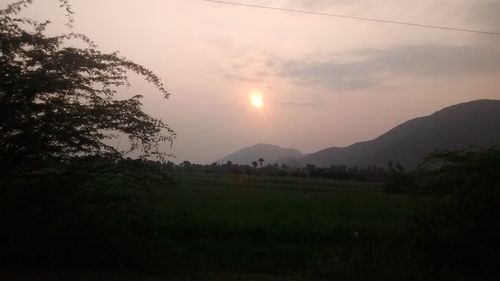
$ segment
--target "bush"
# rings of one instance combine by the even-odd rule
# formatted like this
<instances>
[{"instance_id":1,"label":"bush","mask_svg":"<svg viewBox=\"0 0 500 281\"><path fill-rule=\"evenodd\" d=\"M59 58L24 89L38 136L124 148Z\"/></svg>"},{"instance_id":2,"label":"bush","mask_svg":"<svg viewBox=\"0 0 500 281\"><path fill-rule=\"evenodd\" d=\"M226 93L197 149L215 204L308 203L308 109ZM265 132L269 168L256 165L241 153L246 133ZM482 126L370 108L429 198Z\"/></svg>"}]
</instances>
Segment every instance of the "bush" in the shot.
<instances>
[{"instance_id":1,"label":"bush","mask_svg":"<svg viewBox=\"0 0 500 281\"><path fill-rule=\"evenodd\" d=\"M500 150L494 148L486 150L469 150L449 152L441 152L431 155L424 164L425 168L420 171L414 186L417 203L413 219L415 246L420 255L421 265L432 269L434 273L447 271L456 272L475 279L481 276L494 279L500 277L500 215Z\"/></svg>"},{"instance_id":2,"label":"bush","mask_svg":"<svg viewBox=\"0 0 500 281\"><path fill-rule=\"evenodd\" d=\"M154 232L152 225L152 201L154 197L149 186L160 183L164 185L173 183L159 168L155 169L140 161L122 161L115 163L110 160L102 159L81 159L65 164L54 164L49 167L17 176L11 180L3 179L0 194L0 203L2 210L0 217L0 248L0 264L5 265L32 265L36 266L59 265L143 265L153 254Z\"/></svg>"}]
</instances>

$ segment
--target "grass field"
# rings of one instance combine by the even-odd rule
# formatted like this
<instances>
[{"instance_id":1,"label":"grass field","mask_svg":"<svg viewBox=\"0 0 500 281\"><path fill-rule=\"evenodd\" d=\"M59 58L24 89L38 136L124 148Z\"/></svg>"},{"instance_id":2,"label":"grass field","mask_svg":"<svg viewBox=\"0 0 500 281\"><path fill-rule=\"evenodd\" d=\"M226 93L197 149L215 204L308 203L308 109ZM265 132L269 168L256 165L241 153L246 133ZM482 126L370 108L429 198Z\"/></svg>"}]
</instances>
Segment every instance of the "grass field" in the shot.
<instances>
[{"instance_id":1,"label":"grass field","mask_svg":"<svg viewBox=\"0 0 500 281\"><path fill-rule=\"evenodd\" d=\"M394 241L409 212L409 199L404 195L385 194L379 186L370 183L340 182L314 179L194 174L180 174L174 176L178 183L175 187L157 188L157 203L159 211L157 218L159 248L164 249L160 256L167 257L164 263L170 267L190 272L223 272L227 274L245 274L254 273L279 276L288 276L284 280L300 276L329 277L333 275L353 279L363 279L391 256Z\"/></svg>"},{"instance_id":2,"label":"grass field","mask_svg":"<svg viewBox=\"0 0 500 281\"><path fill-rule=\"evenodd\" d=\"M315 280L401 280L412 274L411 262L405 260L405 244L400 241L408 236L406 224L411 210L411 201L409 195L385 193L380 185L370 183L348 182L303 178L180 173L173 175L176 185L165 186L157 185L153 187L153 209L152 222L147 223L151 230L139 229L139 233L152 233L153 244L144 242L120 237L109 240L114 248L127 253L120 256L139 259L133 273L126 270L127 266L108 269L50 269L7 272L0 272L0 280L131 280L240 280L244 281ZM121 235L127 236L132 229L126 229ZM144 249L142 245L152 246L153 250Z\"/></svg>"}]
</instances>

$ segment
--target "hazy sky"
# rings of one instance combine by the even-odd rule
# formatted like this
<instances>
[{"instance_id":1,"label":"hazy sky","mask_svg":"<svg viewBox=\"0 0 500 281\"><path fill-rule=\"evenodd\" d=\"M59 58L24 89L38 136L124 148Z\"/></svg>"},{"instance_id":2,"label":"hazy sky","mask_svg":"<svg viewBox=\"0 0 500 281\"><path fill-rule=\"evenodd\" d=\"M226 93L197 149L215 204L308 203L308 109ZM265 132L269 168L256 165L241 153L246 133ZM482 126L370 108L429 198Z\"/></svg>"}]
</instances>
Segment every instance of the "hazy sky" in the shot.
<instances>
[{"instance_id":1,"label":"hazy sky","mask_svg":"<svg viewBox=\"0 0 500 281\"><path fill-rule=\"evenodd\" d=\"M269 143L310 152L332 146L342 146L376 137L398 124L411 118L429 114L448 105L483 98L500 99L500 37L386 24L222 5L196 0L72 0L75 17L75 30L91 37L103 51L118 51L124 56L151 69L161 76L172 95L168 100L137 77L132 78L132 88L123 90L122 95L143 94L145 110L167 122L179 135L171 150L177 157L175 161L189 160L195 162L210 163L240 148L258 143ZM386 19L500 32L500 0L357 0L260 0L237 0L244 3ZM59 8L56 0L37 0L25 13L36 18L53 20L52 32L64 32L64 11ZM249 106L248 95L253 90L261 90L266 104L261 110ZM12 1L0 0L2 8Z\"/></svg>"}]
</instances>

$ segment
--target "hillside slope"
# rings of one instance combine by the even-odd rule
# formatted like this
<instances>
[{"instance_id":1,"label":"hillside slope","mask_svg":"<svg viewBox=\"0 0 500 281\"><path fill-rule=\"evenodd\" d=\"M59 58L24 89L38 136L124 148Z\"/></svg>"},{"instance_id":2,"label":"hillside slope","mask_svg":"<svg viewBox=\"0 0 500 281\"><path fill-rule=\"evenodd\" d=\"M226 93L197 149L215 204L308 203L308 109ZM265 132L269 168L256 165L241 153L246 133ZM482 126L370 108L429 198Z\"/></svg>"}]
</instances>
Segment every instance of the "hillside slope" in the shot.
<instances>
[{"instance_id":1,"label":"hillside slope","mask_svg":"<svg viewBox=\"0 0 500 281\"><path fill-rule=\"evenodd\" d=\"M404 167L412 169L428 154L438 149L458 149L465 148L471 145L485 147L500 144L500 100L478 100L448 107L428 116L410 120L394 128L382 135L370 141L356 143L344 148L333 147L322 150L297 159L302 165L309 164L320 166L342 165L353 166L366 166L371 165L386 166L389 161L401 163Z\"/></svg>"},{"instance_id":2,"label":"hillside slope","mask_svg":"<svg viewBox=\"0 0 500 281\"><path fill-rule=\"evenodd\" d=\"M216 162L221 163L219 164L227 163L228 160L235 164L246 165L251 165L253 161L258 161L259 157L265 160L265 164L270 163L276 163L279 159L286 158L299 158L305 156L301 152L295 149L289 148L283 148L275 145L265 144L259 144L244 148L221 159Z\"/></svg>"}]
</instances>

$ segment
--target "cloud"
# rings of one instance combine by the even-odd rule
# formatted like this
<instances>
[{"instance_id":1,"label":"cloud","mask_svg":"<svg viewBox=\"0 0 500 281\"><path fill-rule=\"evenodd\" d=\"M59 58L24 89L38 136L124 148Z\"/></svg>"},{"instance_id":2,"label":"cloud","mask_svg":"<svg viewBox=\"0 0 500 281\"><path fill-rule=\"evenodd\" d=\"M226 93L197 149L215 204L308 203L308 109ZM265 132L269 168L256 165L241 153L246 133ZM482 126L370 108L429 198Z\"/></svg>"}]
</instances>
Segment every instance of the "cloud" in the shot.
<instances>
[{"instance_id":1,"label":"cloud","mask_svg":"<svg viewBox=\"0 0 500 281\"><path fill-rule=\"evenodd\" d=\"M257 83L261 83L262 81L262 79L251 77L244 76L240 75L235 75L227 73L223 75L224 79L225 79L231 82L240 82Z\"/></svg>"},{"instance_id":2,"label":"cloud","mask_svg":"<svg viewBox=\"0 0 500 281\"><path fill-rule=\"evenodd\" d=\"M211 59L211 64L212 72L215 73L227 81L232 82L261 83L270 75L265 64L266 60L261 58L267 58L269 55L260 51L254 44L244 45L246 44L239 44L230 38L205 38L204 41L206 45L205 51L212 57L217 59Z\"/></svg>"},{"instance_id":3,"label":"cloud","mask_svg":"<svg viewBox=\"0 0 500 281\"><path fill-rule=\"evenodd\" d=\"M304 86L308 87L313 85L322 86L327 88L344 89L356 89L369 87L374 84L373 78L366 75L367 73L366 65L359 63L346 63L324 62L311 62L293 60L282 62L278 75L290 79L292 83L300 86Z\"/></svg>"},{"instance_id":4,"label":"cloud","mask_svg":"<svg viewBox=\"0 0 500 281\"><path fill-rule=\"evenodd\" d=\"M444 46L426 45L424 46L407 46L391 49L379 50L369 49L357 51L345 55L357 58L350 61L340 60L338 56L332 58L328 60L282 60L277 63L277 75L290 80L294 84L309 87L319 86L333 90L356 90L391 85L394 80L408 79L424 77L451 76L464 74L475 75L500 72L500 50L468 47Z\"/></svg>"}]
</instances>

